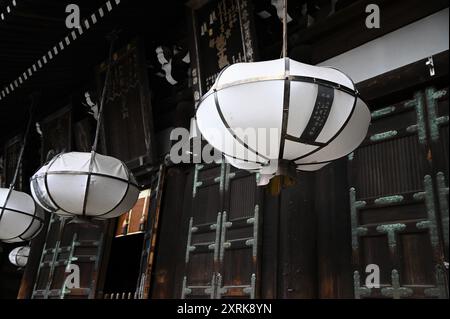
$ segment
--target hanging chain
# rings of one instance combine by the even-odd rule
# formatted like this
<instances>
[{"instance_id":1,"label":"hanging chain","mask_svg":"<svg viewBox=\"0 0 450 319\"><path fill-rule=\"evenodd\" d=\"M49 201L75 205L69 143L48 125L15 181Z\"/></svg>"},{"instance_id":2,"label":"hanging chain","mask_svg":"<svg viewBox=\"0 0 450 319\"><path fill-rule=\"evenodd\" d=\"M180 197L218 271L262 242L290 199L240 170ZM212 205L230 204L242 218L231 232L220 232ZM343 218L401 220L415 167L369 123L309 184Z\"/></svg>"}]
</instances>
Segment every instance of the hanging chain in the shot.
<instances>
[{"instance_id":1,"label":"hanging chain","mask_svg":"<svg viewBox=\"0 0 450 319\"><path fill-rule=\"evenodd\" d=\"M103 108L107 91L108 89L109 81L111 70L113 52L114 48L114 44L118 36L116 31L114 31L108 35L108 39L110 43L109 54L107 63L107 67L104 84L101 96L99 109L98 113L97 124L96 130L95 137L92 148L92 152L96 152L101 124L103 112Z\"/></svg>"},{"instance_id":2,"label":"hanging chain","mask_svg":"<svg viewBox=\"0 0 450 319\"><path fill-rule=\"evenodd\" d=\"M22 160L29 133L31 125L33 118L33 111L36 101L36 96L31 96L32 101L29 110L29 118L26 129L23 139L21 148L17 162L17 163L13 179L10 184L10 190L14 189L19 173Z\"/></svg>"},{"instance_id":3,"label":"hanging chain","mask_svg":"<svg viewBox=\"0 0 450 319\"><path fill-rule=\"evenodd\" d=\"M283 17L282 21L283 25L283 37L282 50L282 54L283 58L286 58L287 56L287 41L288 43L287 34L287 15L288 17L287 8L287 0L282 0L284 1L283 6Z\"/></svg>"}]
</instances>

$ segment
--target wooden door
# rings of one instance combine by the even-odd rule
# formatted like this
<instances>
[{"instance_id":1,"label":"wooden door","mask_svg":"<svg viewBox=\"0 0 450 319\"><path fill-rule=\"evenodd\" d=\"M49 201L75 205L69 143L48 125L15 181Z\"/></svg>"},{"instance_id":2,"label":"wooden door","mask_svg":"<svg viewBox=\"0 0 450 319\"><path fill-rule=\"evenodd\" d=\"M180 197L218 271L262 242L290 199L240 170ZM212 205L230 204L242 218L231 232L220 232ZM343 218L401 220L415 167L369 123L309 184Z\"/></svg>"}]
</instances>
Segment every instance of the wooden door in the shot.
<instances>
[{"instance_id":1,"label":"wooden door","mask_svg":"<svg viewBox=\"0 0 450 319\"><path fill-rule=\"evenodd\" d=\"M106 232L107 222L97 222L89 224L83 223L74 223L65 218L52 215L49 225L46 239L39 264L32 296L33 299L80 299L95 298L99 273L98 272L103 252L104 242L104 235ZM67 285L68 279L70 275L79 276L74 282L73 286Z\"/></svg>"},{"instance_id":2,"label":"wooden door","mask_svg":"<svg viewBox=\"0 0 450 319\"><path fill-rule=\"evenodd\" d=\"M442 101L447 94L426 89L417 91L411 98L385 107L372 112L372 121L367 137L361 146L348 157L349 167L349 180L351 187L349 191L351 211L353 259L354 271L354 298L448 298L447 277L444 265L444 238L442 230L441 217L445 217L445 204L448 198L448 188L445 184L448 153L445 153L444 140L433 138L437 131L448 137L448 115L445 119L444 108L448 112L448 102ZM366 267L371 264L378 265L380 272L380 288L369 288L365 285ZM439 121L429 112L437 109L441 102ZM438 154L444 159L434 159L434 151ZM441 197L443 209L436 205ZM431 131L430 123L440 128ZM441 169L436 173L436 165Z\"/></svg>"},{"instance_id":3,"label":"wooden door","mask_svg":"<svg viewBox=\"0 0 450 319\"><path fill-rule=\"evenodd\" d=\"M243 171L234 169L224 161L219 165L208 165L198 164L195 168L192 195L192 213L187 226L187 237L185 258L186 268L182 286L181 298L255 298L257 294L256 285L258 273L257 269L259 214L259 193L256 187L256 175Z\"/></svg>"}]
</instances>

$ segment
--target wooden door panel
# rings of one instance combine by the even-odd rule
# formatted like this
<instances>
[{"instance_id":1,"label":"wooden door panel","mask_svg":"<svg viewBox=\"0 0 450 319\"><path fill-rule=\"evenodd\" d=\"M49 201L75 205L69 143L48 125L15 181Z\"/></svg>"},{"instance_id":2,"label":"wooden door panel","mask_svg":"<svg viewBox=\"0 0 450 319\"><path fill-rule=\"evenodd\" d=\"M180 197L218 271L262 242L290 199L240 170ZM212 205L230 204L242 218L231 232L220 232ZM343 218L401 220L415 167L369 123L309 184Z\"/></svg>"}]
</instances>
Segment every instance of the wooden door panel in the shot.
<instances>
[{"instance_id":1,"label":"wooden door panel","mask_svg":"<svg viewBox=\"0 0 450 319\"><path fill-rule=\"evenodd\" d=\"M383 265L387 267L392 267L389 252L388 240L387 236L383 236L376 233L371 236L369 235L365 236L361 239L362 243L361 245L362 249L361 264L366 265L372 264ZM380 272L380 284L384 285L388 285L390 282L390 277L388 272ZM364 270L361 266L360 271L365 274L365 268Z\"/></svg>"},{"instance_id":2,"label":"wooden door panel","mask_svg":"<svg viewBox=\"0 0 450 319\"><path fill-rule=\"evenodd\" d=\"M405 285L411 285L415 286L424 285L435 285L433 257L429 236L427 232L422 231L420 232L416 232L401 234L399 236L399 242L401 253L401 282Z\"/></svg>"},{"instance_id":3,"label":"wooden door panel","mask_svg":"<svg viewBox=\"0 0 450 319\"><path fill-rule=\"evenodd\" d=\"M442 256L441 235L439 223L439 211L436 205L437 195L433 177L433 157L430 146L427 118L427 98L424 91L417 91L412 98L372 112L372 121L367 137L362 144L349 158L350 197L352 228L352 240L355 281L355 298L440 298L444 296L445 285L441 283L442 271L437 269L442 266ZM364 280L361 276L368 264L377 264L380 269L380 288L364 288Z\"/></svg>"},{"instance_id":4,"label":"wooden door panel","mask_svg":"<svg viewBox=\"0 0 450 319\"><path fill-rule=\"evenodd\" d=\"M221 247L219 255L220 267L218 287L218 297L223 298L255 298L256 291L257 269L257 255L259 215L258 189L256 185L256 176L245 171L239 170L228 165L226 171L226 180L224 186L225 191L224 204L224 212L222 216Z\"/></svg>"},{"instance_id":5,"label":"wooden door panel","mask_svg":"<svg viewBox=\"0 0 450 319\"><path fill-rule=\"evenodd\" d=\"M256 175L235 169L224 161L219 165L196 165L195 169L192 194L192 212L187 229L186 260L186 269L182 289L182 298L254 298L256 289L257 263L257 234L259 225L258 218L259 203L257 201Z\"/></svg>"},{"instance_id":6,"label":"wooden door panel","mask_svg":"<svg viewBox=\"0 0 450 319\"><path fill-rule=\"evenodd\" d=\"M95 298L98 275L98 270L102 254L103 240L103 236L106 226L105 222L97 222L89 224L70 223L67 218L63 218L53 215L50 221L46 240L38 269L37 277L32 295L32 299L46 299ZM80 286L75 288L68 289L65 284L68 275L67 268L68 270L72 263L79 267L80 281Z\"/></svg>"},{"instance_id":7,"label":"wooden door panel","mask_svg":"<svg viewBox=\"0 0 450 319\"><path fill-rule=\"evenodd\" d=\"M222 176L223 170L223 165L199 165L195 167L192 195L192 212L186 232L188 233L186 247L186 258L185 256L186 267L185 276L183 280L182 294L182 298L214 298L215 294L215 290L217 262L219 247L219 240L222 203L221 199L222 195L223 180Z\"/></svg>"}]
</instances>

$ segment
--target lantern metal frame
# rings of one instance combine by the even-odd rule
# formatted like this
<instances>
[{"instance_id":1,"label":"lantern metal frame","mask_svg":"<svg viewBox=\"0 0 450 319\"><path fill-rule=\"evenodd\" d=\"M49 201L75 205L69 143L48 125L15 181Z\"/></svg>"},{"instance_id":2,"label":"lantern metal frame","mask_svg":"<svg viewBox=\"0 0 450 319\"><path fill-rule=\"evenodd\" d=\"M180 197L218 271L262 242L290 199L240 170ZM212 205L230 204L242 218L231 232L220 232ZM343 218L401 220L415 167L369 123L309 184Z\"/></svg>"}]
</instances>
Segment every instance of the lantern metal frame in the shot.
<instances>
[{"instance_id":1,"label":"lantern metal frame","mask_svg":"<svg viewBox=\"0 0 450 319\"><path fill-rule=\"evenodd\" d=\"M135 187L139 190L139 186L135 183L131 182L130 177L130 173L126 168L127 180L122 178L110 175L100 173L96 173L92 171L92 165L95 154L93 150L92 153L89 171L85 172L79 171L56 171L48 172L48 171L56 160L66 153L59 154L52 159L47 165L46 170L43 174L35 175L30 179L31 183L36 180L40 178L44 177L44 183L46 192L50 200L54 207L47 207L48 209L53 210L54 208L74 217L82 218L105 219L100 217L107 215L113 211L122 204L126 197L131 186ZM87 179L86 186L84 193L83 210L81 215L73 212L68 211L59 206L53 198L49 190L48 185L47 179L48 175L73 175L80 176L87 175ZM127 186L126 190L120 201L111 209L105 213L99 215L91 216L86 216L86 210L87 202L89 194L89 189L90 181L92 176L97 176L111 179L120 181L126 184ZM119 160L125 168L126 166L123 162Z\"/></svg>"},{"instance_id":2,"label":"lantern metal frame","mask_svg":"<svg viewBox=\"0 0 450 319\"><path fill-rule=\"evenodd\" d=\"M355 110L358 99L363 101L357 89L353 89L347 86L334 82L314 77L294 75L290 75L290 59L284 56L285 64L284 75L260 77L254 77L243 80L235 81L222 85L218 85L220 78L223 73L229 66L222 69L210 91L201 98L198 105L200 106L202 102L210 96L214 94L214 102L218 113L224 125L232 136L245 148L268 162L252 161L239 158L221 151L225 155L231 158L245 162L259 164L261 167L268 166L271 160L249 146L237 136L225 118L221 109L217 93L225 89L242 85L267 81L284 81L282 129L280 140L279 160L283 157L285 140L317 146L318 148L289 161L294 162L313 154L327 146L343 131L352 117ZM290 93L291 82L299 82L316 84L320 87L324 87L343 92L355 98L352 107L352 108L347 118L336 133L326 142L318 142L304 141L301 137L297 137L287 134L287 125L289 117ZM294 163L299 171L301 166L322 164L332 162L328 161L300 164ZM317 109L319 101L317 98L312 112ZM355 87L353 80L348 76L343 73L353 85ZM248 171L258 171L260 168L250 169ZM331 70L336 68L329 67Z\"/></svg>"}]
</instances>

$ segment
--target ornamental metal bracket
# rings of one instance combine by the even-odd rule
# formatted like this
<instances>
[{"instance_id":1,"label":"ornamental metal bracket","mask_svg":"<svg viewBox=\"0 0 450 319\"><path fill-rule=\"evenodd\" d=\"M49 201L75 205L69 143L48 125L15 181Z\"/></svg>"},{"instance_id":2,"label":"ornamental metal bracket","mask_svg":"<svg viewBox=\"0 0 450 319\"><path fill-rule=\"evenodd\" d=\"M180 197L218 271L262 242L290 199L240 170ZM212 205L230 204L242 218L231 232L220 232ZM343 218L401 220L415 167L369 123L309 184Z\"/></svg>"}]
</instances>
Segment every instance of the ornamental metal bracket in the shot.
<instances>
[{"instance_id":1,"label":"ornamental metal bracket","mask_svg":"<svg viewBox=\"0 0 450 319\"><path fill-rule=\"evenodd\" d=\"M391 205L399 203L403 201L404 199L405 198L401 195L394 195L390 196L382 197L375 199L374 203L377 205Z\"/></svg>"},{"instance_id":2,"label":"ornamental metal bracket","mask_svg":"<svg viewBox=\"0 0 450 319\"><path fill-rule=\"evenodd\" d=\"M254 210L254 217L247 219L246 222L248 224L253 224L253 238L249 239L244 243L248 246L252 246L252 255L255 259L257 255L258 230L259 224L259 206L260 205L256 204Z\"/></svg>"},{"instance_id":3,"label":"ornamental metal bracket","mask_svg":"<svg viewBox=\"0 0 450 319\"><path fill-rule=\"evenodd\" d=\"M437 182L439 201L443 229L444 241L448 246L449 240L449 213L448 202L449 188L446 184L445 177L443 172L438 172L436 176Z\"/></svg>"},{"instance_id":4,"label":"ornamental metal bracket","mask_svg":"<svg viewBox=\"0 0 450 319\"><path fill-rule=\"evenodd\" d=\"M200 164L196 164L195 166L194 173L193 190L192 197L195 198L197 190L198 187L202 186L203 182L202 181L198 181L198 173L204 166Z\"/></svg>"},{"instance_id":5,"label":"ornamental metal bracket","mask_svg":"<svg viewBox=\"0 0 450 319\"><path fill-rule=\"evenodd\" d=\"M354 295L355 299L361 299L362 297L366 297L371 295L371 288L365 287L366 286L361 286L360 281L360 275L358 271L354 271L353 280L354 278Z\"/></svg>"},{"instance_id":6,"label":"ornamental metal bracket","mask_svg":"<svg viewBox=\"0 0 450 319\"><path fill-rule=\"evenodd\" d=\"M375 111L371 113L371 117L373 121L374 120L385 116L392 113L396 110L395 106L390 106L376 110Z\"/></svg>"},{"instance_id":7,"label":"ornamental metal bracket","mask_svg":"<svg viewBox=\"0 0 450 319\"><path fill-rule=\"evenodd\" d=\"M193 232L197 231L197 227L193 227L193 217L191 217L189 222L188 235L186 247L185 259L185 263L188 263L189 261L189 257L190 253L196 249L196 247L192 245L191 246L192 234Z\"/></svg>"},{"instance_id":8,"label":"ornamental metal bracket","mask_svg":"<svg viewBox=\"0 0 450 319\"><path fill-rule=\"evenodd\" d=\"M192 289L188 288L187 285L187 277L185 276L183 277L182 290L181 299L185 299L186 295L188 295L192 293Z\"/></svg>"},{"instance_id":9,"label":"ornamental metal bracket","mask_svg":"<svg viewBox=\"0 0 450 319\"><path fill-rule=\"evenodd\" d=\"M229 290L230 289L242 289L242 292L250 297L250 299L255 299L256 291L256 275L253 273L251 276L250 281L250 285L236 285L222 286L222 278L221 274L218 274L217 279L217 299L221 299L223 294L226 294Z\"/></svg>"},{"instance_id":10,"label":"ornamental metal bracket","mask_svg":"<svg viewBox=\"0 0 450 319\"><path fill-rule=\"evenodd\" d=\"M383 296L390 297L394 299L399 299L403 297L409 297L413 295L413 291L411 288L405 287L401 287L400 285L399 274L397 270L393 269L391 273L392 286L390 287L386 287L381 289L381 293Z\"/></svg>"},{"instance_id":11,"label":"ornamental metal bracket","mask_svg":"<svg viewBox=\"0 0 450 319\"><path fill-rule=\"evenodd\" d=\"M396 136L399 133L395 130L391 130L389 131L388 131L372 135L371 137L370 135L370 141L375 142L386 141L384 140L390 139Z\"/></svg>"},{"instance_id":12,"label":"ornamental metal bracket","mask_svg":"<svg viewBox=\"0 0 450 319\"><path fill-rule=\"evenodd\" d=\"M358 210L366 206L366 202L364 201L356 201L356 192L355 188L351 187L349 192L351 212L351 220L352 242L352 248L356 251L359 247L359 236L365 235L368 231L368 229L364 227L358 227Z\"/></svg>"},{"instance_id":13,"label":"ornamental metal bracket","mask_svg":"<svg viewBox=\"0 0 450 319\"><path fill-rule=\"evenodd\" d=\"M430 297L435 297L439 299L448 299L446 285L446 280L445 271L442 266L438 265L437 264L435 268L436 286L432 288L430 288L424 289L424 292L425 296Z\"/></svg>"},{"instance_id":14,"label":"ornamental metal bracket","mask_svg":"<svg viewBox=\"0 0 450 319\"><path fill-rule=\"evenodd\" d=\"M428 122L430 129L431 141L435 142L439 140L440 134L439 129L440 125L445 124L449 122L449 115L445 116L437 117L437 107L438 109L437 101L448 93L446 89L437 91L432 87L426 89L426 98L428 109Z\"/></svg>"},{"instance_id":15,"label":"ornamental metal bracket","mask_svg":"<svg viewBox=\"0 0 450 319\"><path fill-rule=\"evenodd\" d=\"M428 229L431 243L434 248L438 247L439 243L439 237L436 219L436 214L434 200L432 180L430 175L426 175L424 178L424 188L425 190L421 196L424 196L426 209L427 209L427 216L428 220L422 221L415 224L418 229ZM415 198L418 196L414 196Z\"/></svg>"},{"instance_id":16,"label":"ornamental metal bracket","mask_svg":"<svg viewBox=\"0 0 450 319\"><path fill-rule=\"evenodd\" d=\"M204 289L205 294L209 294L211 299L213 299L215 295L216 287L216 275L217 274L213 273L211 281L211 286Z\"/></svg>"},{"instance_id":17,"label":"ornamental metal bracket","mask_svg":"<svg viewBox=\"0 0 450 319\"><path fill-rule=\"evenodd\" d=\"M398 223L394 224L386 224L380 225L376 227L376 230L381 233L386 233L388 238L388 243L391 248L395 248L397 244L396 241L396 233L401 231L405 229L406 225L401 223Z\"/></svg>"},{"instance_id":18,"label":"ornamental metal bracket","mask_svg":"<svg viewBox=\"0 0 450 319\"><path fill-rule=\"evenodd\" d=\"M417 121L417 130L419 142L421 144L425 144L427 139L426 132L425 122L424 107L424 98L422 92L418 91L420 92L415 93L413 102L414 101L413 105L415 106Z\"/></svg>"},{"instance_id":19,"label":"ornamental metal bracket","mask_svg":"<svg viewBox=\"0 0 450 319\"><path fill-rule=\"evenodd\" d=\"M223 261L224 257L224 252L227 248L231 247L231 243L227 241L226 240L226 229L232 226L232 222L227 221L227 213L225 210L222 215L221 233L220 248L220 253L219 260L222 261Z\"/></svg>"},{"instance_id":20,"label":"ornamental metal bracket","mask_svg":"<svg viewBox=\"0 0 450 319\"><path fill-rule=\"evenodd\" d=\"M220 211L217 216L216 223L217 224L212 224L210 227L211 230L215 230L215 243L208 246L209 249L214 249L214 261L216 261L218 260L219 248L219 244L221 227L219 227L221 221L222 215Z\"/></svg>"}]
</instances>

